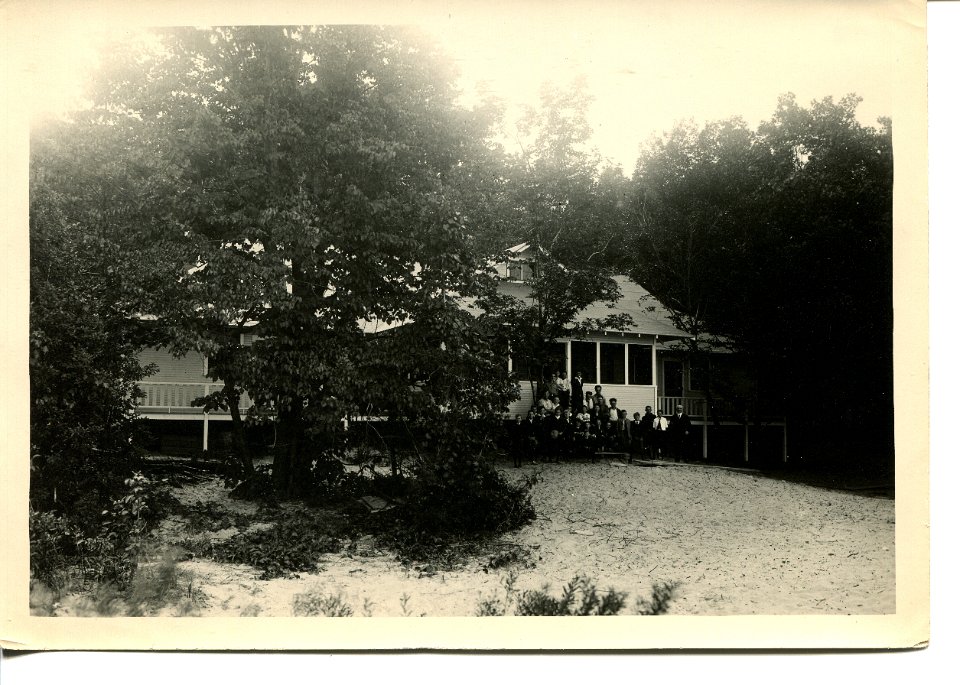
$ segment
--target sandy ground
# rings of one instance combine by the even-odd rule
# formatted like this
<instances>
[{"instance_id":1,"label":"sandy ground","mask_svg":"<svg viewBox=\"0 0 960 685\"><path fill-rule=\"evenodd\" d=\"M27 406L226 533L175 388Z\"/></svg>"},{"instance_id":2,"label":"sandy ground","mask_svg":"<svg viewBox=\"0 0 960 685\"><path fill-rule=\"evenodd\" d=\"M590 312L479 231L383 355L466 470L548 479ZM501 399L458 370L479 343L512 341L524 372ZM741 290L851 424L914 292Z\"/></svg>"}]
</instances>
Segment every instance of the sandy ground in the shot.
<instances>
[{"instance_id":1,"label":"sandy ground","mask_svg":"<svg viewBox=\"0 0 960 685\"><path fill-rule=\"evenodd\" d=\"M626 614L633 613L636 598L648 596L655 580L679 583L669 613L684 615L777 614L878 614L895 612L894 501L828 490L760 477L740 471L697 465L666 465L649 467L605 461L592 463L526 465L521 469L504 468L509 478L540 474L531 494L538 516L534 522L501 538L503 545L516 544L529 551L534 568L513 567L520 591L549 585L555 593L578 573L595 579L598 589L614 588L629 593ZM366 543L362 555L330 554L318 560L318 572L287 579L259 580L255 568L197 559L179 563L202 593L201 616L291 616L295 594L311 591L341 596L357 615L390 616L474 616L479 599L504 595L502 584L511 568L483 571L489 556L475 559L456 571L427 576L394 560L393 556ZM184 503L213 500L240 511L253 512L253 505L228 499L217 481L207 481L173 491ZM220 531L219 538L237 531Z\"/></svg>"}]
</instances>

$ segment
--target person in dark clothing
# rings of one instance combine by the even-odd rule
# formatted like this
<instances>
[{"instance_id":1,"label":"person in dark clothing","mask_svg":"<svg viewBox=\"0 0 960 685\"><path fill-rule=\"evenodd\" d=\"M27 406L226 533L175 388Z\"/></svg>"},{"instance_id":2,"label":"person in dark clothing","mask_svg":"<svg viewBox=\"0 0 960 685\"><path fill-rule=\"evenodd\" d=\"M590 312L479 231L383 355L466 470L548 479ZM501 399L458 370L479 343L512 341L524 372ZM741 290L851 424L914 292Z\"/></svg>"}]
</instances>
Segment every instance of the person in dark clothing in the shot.
<instances>
[{"instance_id":1,"label":"person in dark clothing","mask_svg":"<svg viewBox=\"0 0 960 685\"><path fill-rule=\"evenodd\" d=\"M558 463L562 444L562 438L564 429L561 409L558 407L553 414L547 417L544 421L544 432L546 439L547 448L546 457Z\"/></svg>"},{"instance_id":2,"label":"person in dark clothing","mask_svg":"<svg viewBox=\"0 0 960 685\"><path fill-rule=\"evenodd\" d=\"M656 416L653 414L651 406L645 406L645 414L640 418L641 426L639 433L640 439L640 445L642 452L649 454L652 458L653 431L653 427Z\"/></svg>"},{"instance_id":3,"label":"person in dark clothing","mask_svg":"<svg viewBox=\"0 0 960 685\"><path fill-rule=\"evenodd\" d=\"M691 422L689 416L685 413L682 405L677 405L675 412L670 419L668 433L669 431L671 445L675 458L684 459L688 458L689 447L691 440Z\"/></svg>"},{"instance_id":4,"label":"person in dark clothing","mask_svg":"<svg viewBox=\"0 0 960 685\"><path fill-rule=\"evenodd\" d=\"M522 415L517 413L514 422L509 425L510 451L513 458L514 467L521 467L521 462L522 454L524 450L524 420Z\"/></svg>"},{"instance_id":5,"label":"person in dark clothing","mask_svg":"<svg viewBox=\"0 0 960 685\"><path fill-rule=\"evenodd\" d=\"M639 412L635 412L629 426L629 431L630 441L629 450L632 455L642 455L644 447L644 423Z\"/></svg>"},{"instance_id":6,"label":"person in dark clothing","mask_svg":"<svg viewBox=\"0 0 960 685\"><path fill-rule=\"evenodd\" d=\"M583 377L581 371L577 371L573 379L571 379L571 407L576 415L581 413L584 403Z\"/></svg>"},{"instance_id":7,"label":"person in dark clothing","mask_svg":"<svg viewBox=\"0 0 960 685\"><path fill-rule=\"evenodd\" d=\"M542 457L545 453L547 448L547 441L545 432L547 416L545 411L542 406L538 406L535 414L533 418L533 425L536 442L536 454Z\"/></svg>"}]
</instances>

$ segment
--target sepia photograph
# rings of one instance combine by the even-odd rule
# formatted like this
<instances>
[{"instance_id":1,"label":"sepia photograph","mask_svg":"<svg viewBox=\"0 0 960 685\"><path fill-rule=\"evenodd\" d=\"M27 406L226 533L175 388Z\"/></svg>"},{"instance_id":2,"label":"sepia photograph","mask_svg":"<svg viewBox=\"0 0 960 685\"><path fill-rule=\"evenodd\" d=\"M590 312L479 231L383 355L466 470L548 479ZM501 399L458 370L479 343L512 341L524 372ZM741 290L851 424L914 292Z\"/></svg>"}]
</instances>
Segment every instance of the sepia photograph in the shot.
<instances>
[{"instance_id":1,"label":"sepia photograph","mask_svg":"<svg viewBox=\"0 0 960 685\"><path fill-rule=\"evenodd\" d=\"M439 2L349 10L278 3L241 13L201 2L191 15L97 2L63 13L58 3L13 4L4 29L21 98L10 128L26 132L5 167L22 166L22 189L6 207L21 257L7 319L23 324L5 362L4 468L5 529L5 646L163 649L344 648L598 649L923 646L928 636L925 9L917 1L612 2L503 5Z\"/></svg>"}]
</instances>

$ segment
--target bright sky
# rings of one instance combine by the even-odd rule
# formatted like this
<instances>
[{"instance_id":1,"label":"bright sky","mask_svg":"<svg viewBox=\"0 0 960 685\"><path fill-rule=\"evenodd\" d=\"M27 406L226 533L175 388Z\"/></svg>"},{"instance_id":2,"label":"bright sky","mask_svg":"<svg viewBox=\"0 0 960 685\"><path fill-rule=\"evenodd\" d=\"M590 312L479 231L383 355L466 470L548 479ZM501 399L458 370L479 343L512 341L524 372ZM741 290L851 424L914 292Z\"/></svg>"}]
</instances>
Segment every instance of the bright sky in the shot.
<instances>
[{"instance_id":1,"label":"bright sky","mask_svg":"<svg viewBox=\"0 0 960 685\"><path fill-rule=\"evenodd\" d=\"M894 71L904 55L898 52L901 35L909 26L900 16L904 0L802 0L741 0L737 2L610 0L547 2L524 0L514 4L410 1L402 9L332 10L307 16L275 8L241 16L221 10L160 15L131 12L128 5L118 5L114 15L104 12L104 3L76 2L76 14L60 12L66 5L54 3L53 13L36 10L38 30L16 36L27 59L32 111L58 111L79 94L82 73L94 60L93 40L109 25L192 23L383 22L420 24L437 35L460 66L466 96L487 91L505 99L515 116L521 103L534 103L543 81L565 84L582 73L595 100L591 113L595 145L602 154L631 172L641 143L688 117L699 124L740 114L752 127L773 113L778 95L793 91L803 105L830 94L838 99L851 91L863 96L859 119L872 125L880 115L893 115ZM283 2L266 5L287 9Z\"/></svg>"}]
</instances>

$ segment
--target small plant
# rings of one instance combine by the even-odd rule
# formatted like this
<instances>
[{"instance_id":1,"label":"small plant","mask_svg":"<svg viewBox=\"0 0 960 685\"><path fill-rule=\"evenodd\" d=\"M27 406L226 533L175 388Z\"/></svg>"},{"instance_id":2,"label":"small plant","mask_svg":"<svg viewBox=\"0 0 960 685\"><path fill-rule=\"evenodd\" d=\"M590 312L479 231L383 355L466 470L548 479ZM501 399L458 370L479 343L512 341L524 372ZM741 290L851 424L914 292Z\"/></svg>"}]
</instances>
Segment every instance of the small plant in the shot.
<instances>
[{"instance_id":1,"label":"small plant","mask_svg":"<svg viewBox=\"0 0 960 685\"><path fill-rule=\"evenodd\" d=\"M80 535L79 529L69 523L65 518L56 516L51 512L38 512L31 509L29 515L30 553L30 566L32 577L48 590L59 591L67 580L71 556L76 553L76 540Z\"/></svg>"},{"instance_id":2,"label":"small plant","mask_svg":"<svg viewBox=\"0 0 960 685\"><path fill-rule=\"evenodd\" d=\"M511 566L517 566L525 568L532 568L537 565L532 561L530 551L518 545L512 545L508 549L502 550L489 557L486 563L483 567L483 571L493 570Z\"/></svg>"},{"instance_id":3,"label":"small plant","mask_svg":"<svg viewBox=\"0 0 960 685\"><path fill-rule=\"evenodd\" d=\"M534 590L521 593L517 601L516 614L522 616L601 616L618 614L624 608L627 593L609 589L605 594L599 594L593 582L586 577L575 576L573 580L564 587L559 597L555 598L548 594L549 589L547 585L541 590Z\"/></svg>"},{"instance_id":4,"label":"small plant","mask_svg":"<svg viewBox=\"0 0 960 685\"><path fill-rule=\"evenodd\" d=\"M529 590L518 594L515 586L517 578L516 572L511 572L501 580L506 594L481 598L475 611L475 616L503 616L512 613L521 616L603 616L619 614L626 605L627 593L610 589L605 593L599 593L591 579L577 575L565 586L558 597L551 596L548 585L539 590ZM636 612L641 615L659 615L667 612L676 584L657 582L654 587L653 597L649 599L637 599Z\"/></svg>"},{"instance_id":5,"label":"small plant","mask_svg":"<svg viewBox=\"0 0 960 685\"><path fill-rule=\"evenodd\" d=\"M316 571L319 557L324 554L338 552L342 546L337 533L330 525L321 519L304 515L296 518L278 521L273 527L235 535L219 545L211 545L208 556L217 561L248 564L262 570L261 579L268 579L303 572Z\"/></svg>"},{"instance_id":6,"label":"small plant","mask_svg":"<svg viewBox=\"0 0 960 685\"><path fill-rule=\"evenodd\" d=\"M345 603L340 593L333 595L325 595L315 591L301 593L294 596L293 609L294 616L348 617L354 615L351 607Z\"/></svg>"},{"instance_id":7,"label":"small plant","mask_svg":"<svg viewBox=\"0 0 960 685\"><path fill-rule=\"evenodd\" d=\"M655 582L652 596L649 600L645 598L638 598L636 605L636 613L640 615L659 615L666 614L675 591L679 584L671 582Z\"/></svg>"}]
</instances>

